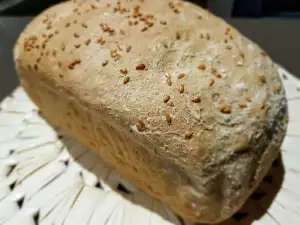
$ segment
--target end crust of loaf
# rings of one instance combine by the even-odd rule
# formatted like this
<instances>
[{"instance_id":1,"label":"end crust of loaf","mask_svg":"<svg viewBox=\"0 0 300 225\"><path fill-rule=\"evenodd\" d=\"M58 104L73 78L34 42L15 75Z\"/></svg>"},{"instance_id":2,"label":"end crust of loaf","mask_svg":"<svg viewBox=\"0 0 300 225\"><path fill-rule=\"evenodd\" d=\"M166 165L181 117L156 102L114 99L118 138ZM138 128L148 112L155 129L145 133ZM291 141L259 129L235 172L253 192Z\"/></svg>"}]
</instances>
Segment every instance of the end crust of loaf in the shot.
<instances>
[{"instance_id":1,"label":"end crust of loaf","mask_svg":"<svg viewBox=\"0 0 300 225\"><path fill-rule=\"evenodd\" d=\"M122 1L106 0L98 1L86 0L84 1L69 1L55 6L45 11L31 22L21 35L14 49L16 68L22 85L31 98L50 122L62 128L73 137L97 153L124 176L132 181L145 192L165 203L178 215L191 220L204 223L216 223L227 219L239 209L264 176L278 153L286 131L287 113L285 94L276 67L271 60L260 48L223 21L191 3L180 1L142 0Z\"/></svg>"}]
</instances>

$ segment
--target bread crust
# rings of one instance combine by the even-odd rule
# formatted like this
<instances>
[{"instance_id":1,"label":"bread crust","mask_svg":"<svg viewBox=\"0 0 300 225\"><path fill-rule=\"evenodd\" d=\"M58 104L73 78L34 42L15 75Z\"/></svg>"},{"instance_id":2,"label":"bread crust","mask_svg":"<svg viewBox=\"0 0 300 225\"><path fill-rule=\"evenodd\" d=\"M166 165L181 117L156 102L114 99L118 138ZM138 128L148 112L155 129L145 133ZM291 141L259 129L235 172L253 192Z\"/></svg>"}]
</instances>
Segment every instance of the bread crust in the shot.
<instances>
[{"instance_id":1,"label":"bread crust","mask_svg":"<svg viewBox=\"0 0 300 225\"><path fill-rule=\"evenodd\" d=\"M286 131L287 111L287 104L284 91L276 67L272 61L260 48L223 21L199 7L187 2L151 0L116 1L106 0L98 1L87 0L66 2L48 9L32 21L21 35L14 49L14 58L22 86L50 122L63 128L66 132L97 153L106 161L148 194L165 203L174 211L185 218L204 223L215 223L225 220L239 209L266 173L278 152Z\"/></svg>"}]
</instances>

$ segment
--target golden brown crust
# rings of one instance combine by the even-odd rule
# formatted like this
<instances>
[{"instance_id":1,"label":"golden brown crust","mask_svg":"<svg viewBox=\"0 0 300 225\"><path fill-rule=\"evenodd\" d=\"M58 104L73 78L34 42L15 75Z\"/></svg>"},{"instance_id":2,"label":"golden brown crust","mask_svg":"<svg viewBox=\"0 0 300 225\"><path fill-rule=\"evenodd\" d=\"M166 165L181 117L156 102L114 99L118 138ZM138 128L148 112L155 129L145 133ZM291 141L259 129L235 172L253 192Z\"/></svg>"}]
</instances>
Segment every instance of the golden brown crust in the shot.
<instances>
[{"instance_id":1,"label":"golden brown crust","mask_svg":"<svg viewBox=\"0 0 300 225\"><path fill-rule=\"evenodd\" d=\"M184 217L201 222L214 223L228 218L239 208L261 179L276 156L286 130L283 119L286 115L286 103L284 91L275 66L262 50L224 22L199 7L183 1L137 0L128 1L91 0L66 2L50 8L35 19L23 32L14 49L16 67L22 84L33 100L44 112L46 117L53 123L61 126L69 133L98 153L146 192L166 203L176 212Z\"/></svg>"}]
</instances>

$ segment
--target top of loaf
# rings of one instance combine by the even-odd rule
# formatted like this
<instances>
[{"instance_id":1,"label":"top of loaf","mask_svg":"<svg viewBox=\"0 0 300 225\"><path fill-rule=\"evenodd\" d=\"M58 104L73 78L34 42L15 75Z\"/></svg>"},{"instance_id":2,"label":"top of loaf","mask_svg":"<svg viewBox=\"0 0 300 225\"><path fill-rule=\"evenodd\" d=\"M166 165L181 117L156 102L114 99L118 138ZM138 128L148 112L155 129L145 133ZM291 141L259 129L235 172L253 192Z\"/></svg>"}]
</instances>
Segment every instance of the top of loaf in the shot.
<instances>
[{"instance_id":1,"label":"top of loaf","mask_svg":"<svg viewBox=\"0 0 300 225\"><path fill-rule=\"evenodd\" d=\"M59 88L65 89L79 101L107 114L110 118L135 134L141 139L153 144L157 154L167 157L175 163L185 168L190 174L199 173L198 168L207 168L206 172L219 169L234 155L250 150L262 151L273 138L270 134L282 129L282 138L285 125L281 124L286 103L282 86L276 67L271 60L260 48L222 20L212 15L207 11L188 2L171 0L166 1L156 0L125 0L121 1L111 0L92 1L83 0L66 2L51 8L37 17L23 32L14 51L16 61L19 67L54 84ZM204 184L204 179L192 181Z\"/></svg>"}]
</instances>

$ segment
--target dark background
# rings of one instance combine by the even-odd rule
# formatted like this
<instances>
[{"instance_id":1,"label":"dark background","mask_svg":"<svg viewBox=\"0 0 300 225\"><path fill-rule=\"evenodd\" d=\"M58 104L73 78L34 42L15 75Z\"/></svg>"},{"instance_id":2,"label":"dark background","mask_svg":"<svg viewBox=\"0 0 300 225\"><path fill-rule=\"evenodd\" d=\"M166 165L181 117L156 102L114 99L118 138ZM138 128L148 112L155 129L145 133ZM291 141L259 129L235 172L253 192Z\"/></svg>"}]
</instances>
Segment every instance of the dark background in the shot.
<instances>
[{"instance_id":1,"label":"dark background","mask_svg":"<svg viewBox=\"0 0 300 225\"><path fill-rule=\"evenodd\" d=\"M299 43L300 39L300 0L211 0L194 0L193 2L208 8L217 15L223 17L246 36L258 44L272 57L274 61L280 64L298 77L300 77L300 47ZM35 15L47 7L59 1L57 0L0 0L0 101L18 85L17 77L14 68L12 58L12 48L18 36L24 27L31 19Z\"/></svg>"}]
</instances>

